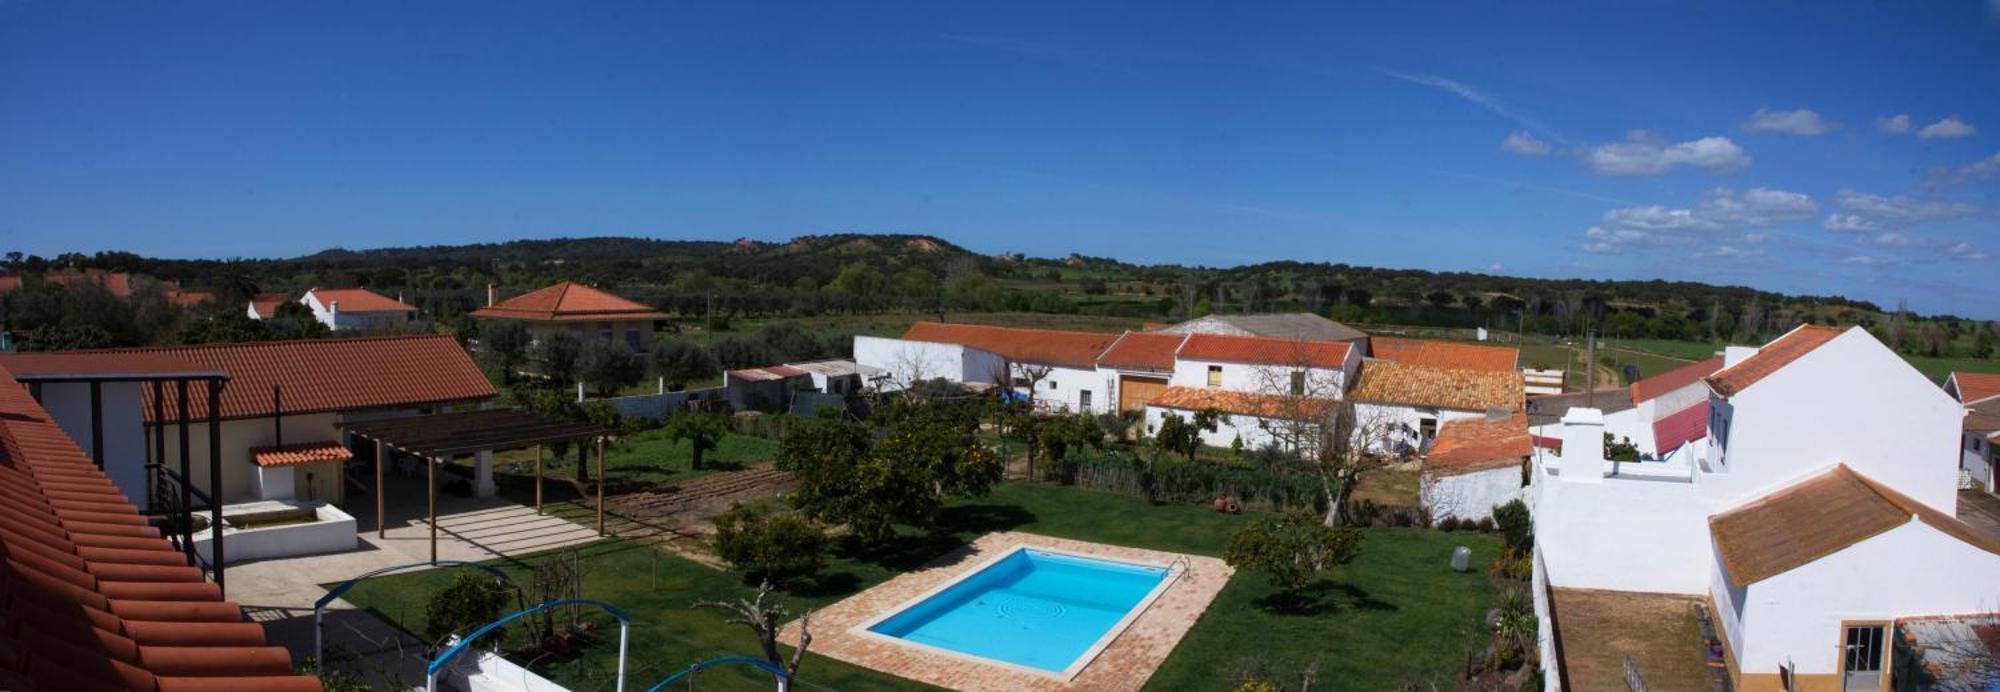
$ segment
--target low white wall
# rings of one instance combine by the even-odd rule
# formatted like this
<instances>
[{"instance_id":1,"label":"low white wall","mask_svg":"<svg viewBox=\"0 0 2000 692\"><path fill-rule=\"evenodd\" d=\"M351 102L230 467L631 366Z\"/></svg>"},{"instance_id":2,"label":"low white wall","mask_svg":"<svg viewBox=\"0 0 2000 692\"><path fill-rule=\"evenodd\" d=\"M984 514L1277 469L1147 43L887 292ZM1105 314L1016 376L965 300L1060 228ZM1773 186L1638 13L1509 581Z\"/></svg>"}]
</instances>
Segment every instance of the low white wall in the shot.
<instances>
[{"instance_id":1,"label":"low white wall","mask_svg":"<svg viewBox=\"0 0 2000 692\"><path fill-rule=\"evenodd\" d=\"M354 550L356 543L356 520L336 507L329 504L316 506L317 521L313 522L245 529L228 526L230 508L226 506L223 534L225 565L252 560L320 554ZM204 560L212 560L210 531L204 530L196 533L195 548Z\"/></svg>"},{"instance_id":2,"label":"low white wall","mask_svg":"<svg viewBox=\"0 0 2000 692\"><path fill-rule=\"evenodd\" d=\"M1424 475L1421 480L1420 498L1435 522L1450 518L1475 521L1492 518L1493 508L1521 497L1524 489L1521 468L1517 465L1482 471L1446 476Z\"/></svg>"},{"instance_id":3,"label":"low white wall","mask_svg":"<svg viewBox=\"0 0 2000 692\"><path fill-rule=\"evenodd\" d=\"M1707 594L1713 562L1707 519L1716 510L1696 483L1604 477L1601 483L1568 482L1537 467L1537 498L1534 504L1536 540L1546 558L1549 580L1555 587L1702 595Z\"/></svg>"},{"instance_id":4,"label":"low white wall","mask_svg":"<svg viewBox=\"0 0 2000 692\"><path fill-rule=\"evenodd\" d=\"M444 670L443 680L455 689L470 692L569 692L568 688L559 685L490 651L468 652L463 654ZM640 681L628 680L628 684Z\"/></svg>"}]
</instances>

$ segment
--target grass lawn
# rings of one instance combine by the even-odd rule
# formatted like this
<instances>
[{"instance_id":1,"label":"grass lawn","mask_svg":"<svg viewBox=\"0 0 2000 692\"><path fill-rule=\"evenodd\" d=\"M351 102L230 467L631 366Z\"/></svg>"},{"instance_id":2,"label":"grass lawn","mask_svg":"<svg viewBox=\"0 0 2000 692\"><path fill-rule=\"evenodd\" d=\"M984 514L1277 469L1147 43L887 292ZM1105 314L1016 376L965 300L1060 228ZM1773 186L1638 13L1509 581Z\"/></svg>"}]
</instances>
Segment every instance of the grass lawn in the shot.
<instances>
[{"instance_id":1,"label":"grass lawn","mask_svg":"<svg viewBox=\"0 0 2000 692\"><path fill-rule=\"evenodd\" d=\"M1931 380L1941 384L1952 371L1986 372L2000 372L2000 360L1965 358L1935 358L1923 356L1906 355L1904 358Z\"/></svg>"},{"instance_id":2,"label":"grass lawn","mask_svg":"<svg viewBox=\"0 0 2000 692\"><path fill-rule=\"evenodd\" d=\"M1154 689L1215 689L1232 687L1241 662L1256 657L1284 675L1319 658L1321 686L1334 689L1385 689L1411 676L1458 666L1492 594L1483 567L1499 549L1491 536L1402 529L1370 529L1359 558L1334 573L1323 602L1329 609L1313 615L1275 615L1259 605L1271 590L1261 573L1237 574L1153 680ZM800 589L787 600L795 609L829 604L887 579L989 531L1011 530L1167 551L1217 556L1248 516L1223 515L1196 506L1150 506L1134 498L1082 489L1005 483L988 496L951 502L930 535L907 534L886 548L866 553L844 547L815 586ZM727 653L755 654L754 638L742 626L726 624L719 613L687 609L690 600L736 598L753 592L736 574L717 571L637 544L612 540L585 548L583 596L615 603L634 617L631 683L645 686L694 661ZM443 573L418 573L377 579L352 590L347 599L413 631L422 631L425 596L447 582ZM806 689L907 689L916 684L810 655L802 671ZM605 688L615 659L615 638L607 639L577 660L538 663L545 675L578 689ZM768 689L769 682L741 672L722 670L705 673L699 684L724 689ZM1479 569L1467 574L1450 573L1446 564L1455 545L1472 546ZM527 574L520 563L506 565L516 576Z\"/></svg>"},{"instance_id":3,"label":"grass lawn","mask_svg":"<svg viewBox=\"0 0 2000 692\"><path fill-rule=\"evenodd\" d=\"M703 459L704 468L698 471L691 469L691 447L687 442L672 442L664 429L655 429L624 437L606 448L606 483L631 489L631 484L665 484L686 480L717 471L736 470L774 458L779 444L771 439L731 432L719 441L717 447L706 452ZM522 464L520 474L532 477L533 449L497 453L495 463ZM550 462L544 473L551 478L571 478L576 470L566 462L560 469ZM567 460L572 463L576 454L573 450Z\"/></svg>"}]
</instances>

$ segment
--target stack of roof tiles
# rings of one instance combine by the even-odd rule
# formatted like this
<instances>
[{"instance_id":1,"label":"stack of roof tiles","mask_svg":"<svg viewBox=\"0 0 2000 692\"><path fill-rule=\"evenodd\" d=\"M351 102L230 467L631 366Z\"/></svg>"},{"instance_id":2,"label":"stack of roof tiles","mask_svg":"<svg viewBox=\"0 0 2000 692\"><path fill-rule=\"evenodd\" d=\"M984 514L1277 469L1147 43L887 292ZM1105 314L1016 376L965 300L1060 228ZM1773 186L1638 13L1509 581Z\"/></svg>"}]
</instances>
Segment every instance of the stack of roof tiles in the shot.
<instances>
[{"instance_id":1,"label":"stack of roof tiles","mask_svg":"<svg viewBox=\"0 0 2000 692\"><path fill-rule=\"evenodd\" d=\"M0 558L0 689L209 691L266 690L321 690L317 678L293 675L290 656L284 648L267 645L262 625L246 621L240 607L228 601L153 528L5 370L0 368Z\"/></svg>"}]
</instances>

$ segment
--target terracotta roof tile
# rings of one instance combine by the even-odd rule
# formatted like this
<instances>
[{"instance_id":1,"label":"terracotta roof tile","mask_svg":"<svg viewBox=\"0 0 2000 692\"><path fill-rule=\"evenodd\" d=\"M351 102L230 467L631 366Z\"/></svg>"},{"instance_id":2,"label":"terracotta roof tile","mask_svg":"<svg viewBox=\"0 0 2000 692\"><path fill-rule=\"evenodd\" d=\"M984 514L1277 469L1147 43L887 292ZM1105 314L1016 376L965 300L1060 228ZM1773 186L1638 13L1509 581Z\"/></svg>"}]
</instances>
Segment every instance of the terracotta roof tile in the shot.
<instances>
[{"instance_id":1,"label":"terracotta roof tile","mask_svg":"<svg viewBox=\"0 0 2000 692\"><path fill-rule=\"evenodd\" d=\"M134 356L163 355L195 363L203 369L225 371L231 379L223 391L221 417L231 419L271 415L273 411L272 386L279 385L284 413L293 414L476 401L497 397L497 391L464 350L449 335L418 335L212 344L191 346L73 351L64 355L101 363L103 371L114 372ZM204 385L190 384L190 411L196 420L208 416ZM176 395L170 386L163 407L168 421L178 420ZM146 420L152 421L151 387L144 387Z\"/></svg>"},{"instance_id":2,"label":"terracotta roof tile","mask_svg":"<svg viewBox=\"0 0 2000 692\"><path fill-rule=\"evenodd\" d=\"M1761 348L1757 353L1705 378L1712 388L1723 397L1730 397L1782 368L1843 333L1840 328L1812 325L1802 325Z\"/></svg>"},{"instance_id":3,"label":"terracotta roof tile","mask_svg":"<svg viewBox=\"0 0 2000 692\"><path fill-rule=\"evenodd\" d=\"M341 313L381 313L414 312L417 308L395 299L361 288L334 289L330 288L315 288L307 290L307 294L313 297L322 305L330 307L337 302Z\"/></svg>"},{"instance_id":4,"label":"terracotta roof tile","mask_svg":"<svg viewBox=\"0 0 2000 692\"><path fill-rule=\"evenodd\" d=\"M472 314L478 317L517 319L531 321L646 320L662 320L670 317L650 307L599 289L571 282L562 282L475 310Z\"/></svg>"},{"instance_id":5,"label":"terracotta roof tile","mask_svg":"<svg viewBox=\"0 0 2000 692\"><path fill-rule=\"evenodd\" d=\"M1423 468L1426 473L1443 476L1457 475L1500 468L1519 466L1523 458L1532 454L1533 443L1524 414L1517 413L1499 420L1475 419L1462 419L1446 422L1439 429L1432 447L1424 461Z\"/></svg>"},{"instance_id":6,"label":"terracotta roof tile","mask_svg":"<svg viewBox=\"0 0 2000 692\"><path fill-rule=\"evenodd\" d=\"M1387 336L1370 336L1370 350L1375 358L1413 365L1440 368L1495 371L1515 371L1519 358L1519 350L1515 348Z\"/></svg>"},{"instance_id":7,"label":"terracotta roof tile","mask_svg":"<svg viewBox=\"0 0 2000 692\"><path fill-rule=\"evenodd\" d=\"M221 600L217 589L156 533L4 368L0 366L0 495L0 555L0 590L7 603L5 627L0 627L0 686L17 687L24 680L47 689L228 689L319 690L317 679L291 674L291 656L284 648L266 645L261 626L247 621L238 605Z\"/></svg>"},{"instance_id":8,"label":"terracotta roof tile","mask_svg":"<svg viewBox=\"0 0 2000 692\"><path fill-rule=\"evenodd\" d=\"M1017 362L1051 365L1083 369L1093 369L1098 357L1119 336L1110 334L1038 329L1029 329L955 323L919 322L910 327L901 338L906 340L964 345L987 351Z\"/></svg>"},{"instance_id":9,"label":"terracotta roof tile","mask_svg":"<svg viewBox=\"0 0 2000 692\"><path fill-rule=\"evenodd\" d=\"M1705 399L1682 410L1660 418L1652 423L1655 443L1655 454L1664 455L1686 443L1706 437L1709 414L1709 402Z\"/></svg>"},{"instance_id":10,"label":"terracotta roof tile","mask_svg":"<svg viewBox=\"0 0 2000 692\"><path fill-rule=\"evenodd\" d=\"M1630 385L1633 403L1637 403L1652 399L1665 394L1699 382L1704 378L1721 369L1723 362L1722 356L1716 356L1676 368L1660 374L1634 382Z\"/></svg>"},{"instance_id":11,"label":"terracotta roof tile","mask_svg":"<svg viewBox=\"0 0 2000 692\"><path fill-rule=\"evenodd\" d=\"M249 301L251 309L261 318L268 319L274 317L278 306L288 301L289 295L282 293L263 293L255 296Z\"/></svg>"},{"instance_id":12,"label":"terracotta roof tile","mask_svg":"<svg viewBox=\"0 0 2000 692\"><path fill-rule=\"evenodd\" d=\"M1210 388L1169 386L1149 400L1146 405L1192 411L1214 409L1224 413L1271 418L1291 419L1296 416L1326 417L1340 404L1335 400L1284 396Z\"/></svg>"},{"instance_id":13,"label":"terracotta roof tile","mask_svg":"<svg viewBox=\"0 0 2000 692\"><path fill-rule=\"evenodd\" d=\"M1957 387L1959 401L1969 404L2000 396L2000 373L1979 373L1956 371L1949 376Z\"/></svg>"},{"instance_id":14,"label":"terracotta roof tile","mask_svg":"<svg viewBox=\"0 0 2000 692\"><path fill-rule=\"evenodd\" d=\"M1098 357L1097 364L1106 367L1140 370L1171 371L1174 366L1175 353L1188 338L1186 334L1159 334L1140 332L1127 332Z\"/></svg>"},{"instance_id":15,"label":"terracotta roof tile","mask_svg":"<svg viewBox=\"0 0 2000 692\"><path fill-rule=\"evenodd\" d=\"M1469 411L1503 410L1518 411L1524 408L1525 388L1521 375L1512 371L1458 370L1408 365L1392 361L1373 361L1366 364L1349 396L1356 401L1407 406L1420 406Z\"/></svg>"},{"instance_id":16,"label":"terracotta roof tile","mask_svg":"<svg viewBox=\"0 0 2000 692\"><path fill-rule=\"evenodd\" d=\"M19 381L58 379L69 377L105 377L112 376L138 378L226 373L218 369L167 353L130 353L111 358L89 351L0 353L0 363Z\"/></svg>"},{"instance_id":17,"label":"terracotta roof tile","mask_svg":"<svg viewBox=\"0 0 2000 692\"><path fill-rule=\"evenodd\" d=\"M1265 337L1197 333L1190 335L1177 353L1177 357L1182 359L1239 363L1262 365L1307 366L1325 369L1340 369L1344 364L1351 347L1350 342L1314 341Z\"/></svg>"},{"instance_id":18,"label":"terracotta roof tile","mask_svg":"<svg viewBox=\"0 0 2000 692\"><path fill-rule=\"evenodd\" d=\"M1962 424L1963 431L1991 436L2000 432L2000 399L1990 399L1964 407L1967 412Z\"/></svg>"},{"instance_id":19,"label":"terracotta roof tile","mask_svg":"<svg viewBox=\"0 0 2000 692\"><path fill-rule=\"evenodd\" d=\"M1709 519L1718 554L1734 583L1746 585L1787 572L1916 519L1960 541L2000 555L2000 542L1954 518L1915 501L1851 470L1844 464Z\"/></svg>"},{"instance_id":20,"label":"terracotta roof tile","mask_svg":"<svg viewBox=\"0 0 2000 692\"><path fill-rule=\"evenodd\" d=\"M263 446L250 448L254 463L261 467L271 467L290 466L329 461L345 461L353 458L352 452L337 440L286 445L282 447Z\"/></svg>"}]
</instances>

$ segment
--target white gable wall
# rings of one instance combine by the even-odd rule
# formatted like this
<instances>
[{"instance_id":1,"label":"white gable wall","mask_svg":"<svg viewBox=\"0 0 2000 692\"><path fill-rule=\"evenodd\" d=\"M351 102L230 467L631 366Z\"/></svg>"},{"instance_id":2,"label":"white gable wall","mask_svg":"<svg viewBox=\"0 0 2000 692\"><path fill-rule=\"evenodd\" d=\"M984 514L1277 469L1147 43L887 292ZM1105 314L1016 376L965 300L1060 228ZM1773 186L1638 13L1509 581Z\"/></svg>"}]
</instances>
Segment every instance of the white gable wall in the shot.
<instances>
[{"instance_id":1,"label":"white gable wall","mask_svg":"<svg viewBox=\"0 0 2000 692\"><path fill-rule=\"evenodd\" d=\"M1888 620L1917 615L1961 614L1993 611L2000 594L1992 579L1968 579L1969 575L2000 575L2000 556L1960 541L1920 521L1913 521L1795 569L1744 588L1741 621L1730 639L1742 673L1774 673L1788 659L1800 674L1838 674L1841 621Z\"/></svg>"},{"instance_id":2,"label":"white gable wall","mask_svg":"<svg viewBox=\"0 0 2000 692\"><path fill-rule=\"evenodd\" d=\"M1495 507L1519 498L1523 496L1522 470L1519 464L1492 469L1452 475L1424 474L1420 481L1420 496L1423 506L1429 510L1434 521L1452 518L1475 521L1492 518Z\"/></svg>"},{"instance_id":3,"label":"white gable wall","mask_svg":"<svg viewBox=\"0 0 2000 692\"><path fill-rule=\"evenodd\" d=\"M1021 377L1024 369L1046 370L1046 374L1035 385L1033 400L1038 406L1058 410L1074 412L1083 411L1084 391L1089 393L1088 412L1097 413L1115 409L1115 375L1100 371L1095 368L1086 369L1017 363L1014 367L1016 376Z\"/></svg>"},{"instance_id":4,"label":"white gable wall","mask_svg":"<svg viewBox=\"0 0 2000 692\"><path fill-rule=\"evenodd\" d=\"M1736 394L1716 409L1727 412L1727 472L1704 475L1701 482L1709 487L1717 506L1733 506L1768 493L1827 466L1843 462L1861 474L1948 514L1955 512L1962 408L1902 359L1861 330L1849 330Z\"/></svg>"},{"instance_id":5,"label":"white gable wall","mask_svg":"<svg viewBox=\"0 0 2000 692\"><path fill-rule=\"evenodd\" d=\"M1005 371L1005 361L997 355L967 346L857 335L854 339L854 359L857 364L882 370L889 376L885 388L896 389L914 379L941 379L962 384L994 384Z\"/></svg>"}]
</instances>

